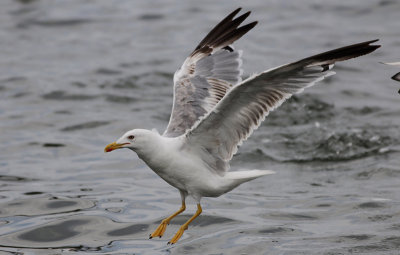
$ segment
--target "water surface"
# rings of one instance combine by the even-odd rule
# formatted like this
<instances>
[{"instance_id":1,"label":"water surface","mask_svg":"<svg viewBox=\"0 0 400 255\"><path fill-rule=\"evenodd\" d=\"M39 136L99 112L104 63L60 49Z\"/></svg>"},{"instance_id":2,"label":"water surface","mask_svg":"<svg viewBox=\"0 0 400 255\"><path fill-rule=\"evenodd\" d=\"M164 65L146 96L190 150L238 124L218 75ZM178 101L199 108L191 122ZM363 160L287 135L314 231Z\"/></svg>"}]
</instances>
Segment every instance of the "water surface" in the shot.
<instances>
[{"instance_id":1,"label":"water surface","mask_svg":"<svg viewBox=\"0 0 400 255\"><path fill-rule=\"evenodd\" d=\"M387 0L333 2L305 1L217 1L185 2L172 0L164 1L93 1L7 0L0 3L0 250L1 254L292 254L398 254L400 247L400 129L398 84L389 78L399 70L377 63L398 61L400 57L399 2ZM254 11L248 21L259 20L258 26L235 45L243 50L245 76L336 47L378 38L383 47L369 56L338 64L335 69L337 74L291 99L270 115L263 124L241 148L231 164L233 168L276 170L275 175L254 180L217 199L203 198L204 213L193 223L174 247L165 245L177 229L195 210L195 203L189 199L187 212L172 221L163 238L150 240L148 236L161 220L180 207L179 193L160 179L131 152L123 150L108 154L103 153L103 147L131 128L157 128L161 133L167 124L172 103L172 76L184 59L215 23L238 6Z\"/></svg>"}]
</instances>

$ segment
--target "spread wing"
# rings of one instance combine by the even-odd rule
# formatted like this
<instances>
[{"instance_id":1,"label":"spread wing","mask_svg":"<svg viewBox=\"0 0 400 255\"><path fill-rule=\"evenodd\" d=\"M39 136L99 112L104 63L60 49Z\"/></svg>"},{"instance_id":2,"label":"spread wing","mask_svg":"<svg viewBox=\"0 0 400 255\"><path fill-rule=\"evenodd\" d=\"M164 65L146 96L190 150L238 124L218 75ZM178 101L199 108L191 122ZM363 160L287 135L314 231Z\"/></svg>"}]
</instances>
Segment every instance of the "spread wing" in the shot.
<instances>
[{"instance_id":1,"label":"spread wing","mask_svg":"<svg viewBox=\"0 0 400 255\"><path fill-rule=\"evenodd\" d=\"M268 70L256 76L251 77L235 87L227 93L211 112L194 125L194 127L186 133L186 144L197 151L201 155L203 162L218 173L222 174L229 169L229 161L236 152L238 146L251 135L269 113L280 105L294 94L302 92L306 88L312 86L317 82L334 73L330 70L335 62L353 58L370 53L380 47L379 45L369 45L378 40L375 40L352 45L309 57L299 61Z\"/></svg>"},{"instance_id":2,"label":"spread wing","mask_svg":"<svg viewBox=\"0 0 400 255\"><path fill-rule=\"evenodd\" d=\"M239 8L230 14L211 30L208 35L204 38L176 72L174 76L174 98L172 111L169 123L164 135L170 137L180 136L193 126L198 119L206 114L225 96L226 92L241 81L241 76L242 72L241 65L241 52L233 49L230 45L245 34L255 26L258 22L253 22L240 27L238 26L249 16L250 12L248 12L234 19L234 18L241 8Z\"/></svg>"}]
</instances>

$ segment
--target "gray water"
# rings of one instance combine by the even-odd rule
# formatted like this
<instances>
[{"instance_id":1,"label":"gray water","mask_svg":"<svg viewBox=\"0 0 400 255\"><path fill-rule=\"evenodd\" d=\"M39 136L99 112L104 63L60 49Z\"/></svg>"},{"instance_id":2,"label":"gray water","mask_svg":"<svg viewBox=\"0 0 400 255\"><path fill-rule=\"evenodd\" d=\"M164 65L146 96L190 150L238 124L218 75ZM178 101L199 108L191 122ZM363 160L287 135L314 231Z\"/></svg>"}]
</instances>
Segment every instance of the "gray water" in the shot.
<instances>
[{"instance_id":1,"label":"gray water","mask_svg":"<svg viewBox=\"0 0 400 255\"><path fill-rule=\"evenodd\" d=\"M183 1L171 0L155 1L101 0L95 1L5 0L0 3L0 254L291 254L400 254L400 99L397 93L399 84L389 79L398 69L378 63L400 61L400 2L395 0L309 1ZM167 242L195 210L195 203L189 199L187 211L172 221L163 238L150 240L148 236L162 219L180 207L179 192L159 178L130 151L125 150L104 154L103 147L131 128L155 128L161 132L166 127L172 102L172 76L187 55L217 22L238 6L254 11L248 21L259 20L257 27L234 45L243 50L245 76L317 53L353 43L379 38L383 47L372 54L339 64L335 68L336 74L288 101L269 116L263 124L241 148L231 164L234 169L272 169L276 174L252 181L218 198L202 199L203 214L192 223L176 246L167 246Z\"/></svg>"}]
</instances>

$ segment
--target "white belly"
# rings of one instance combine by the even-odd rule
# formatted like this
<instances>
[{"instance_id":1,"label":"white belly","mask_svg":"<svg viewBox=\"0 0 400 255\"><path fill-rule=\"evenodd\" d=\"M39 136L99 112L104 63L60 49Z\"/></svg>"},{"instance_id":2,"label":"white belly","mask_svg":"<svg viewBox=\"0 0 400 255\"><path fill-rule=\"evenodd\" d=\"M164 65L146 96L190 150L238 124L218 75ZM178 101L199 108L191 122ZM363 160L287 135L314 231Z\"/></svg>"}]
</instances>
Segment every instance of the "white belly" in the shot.
<instances>
[{"instance_id":1,"label":"white belly","mask_svg":"<svg viewBox=\"0 0 400 255\"><path fill-rule=\"evenodd\" d=\"M208 169L203 161L199 157L198 155L187 150L182 150L182 140L169 138L160 143L158 147L145 153L141 152L137 152L139 157L157 174L168 183L172 186L180 190L185 191L190 195L196 199L198 199L204 196L211 197L219 196L232 188L232 180L219 175L212 170Z\"/></svg>"},{"instance_id":2,"label":"white belly","mask_svg":"<svg viewBox=\"0 0 400 255\"><path fill-rule=\"evenodd\" d=\"M146 164L157 174L168 183L172 186L180 190L185 191L190 195L194 197L200 197L204 196L213 197L223 194L225 190L225 179L211 170L205 167L202 161L192 155L184 153L179 153L179 155L172 155L169 153L168 157L154 158L151 160L145 160Z\"/></svg>"}]
</instances>

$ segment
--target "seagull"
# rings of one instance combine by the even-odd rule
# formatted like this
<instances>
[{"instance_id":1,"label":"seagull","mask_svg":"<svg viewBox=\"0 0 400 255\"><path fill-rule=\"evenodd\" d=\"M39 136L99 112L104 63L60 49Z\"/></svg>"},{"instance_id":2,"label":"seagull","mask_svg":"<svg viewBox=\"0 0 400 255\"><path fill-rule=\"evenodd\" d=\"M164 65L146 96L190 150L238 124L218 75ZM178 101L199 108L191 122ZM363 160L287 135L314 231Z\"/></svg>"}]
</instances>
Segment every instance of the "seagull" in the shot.
<instances>
[{"instance_id":1,"label":"seagull","mask_svg":"<svg viewBox=\"0 0 400 255\"><path fill-rule=\"evenodd\" d=\"M242 52L235 50L232 44L256 26L257 21L241 26L242 22L250 15L250 11L236 17L242 8L237 8L213 28L186 59L183 64L173 75L174 91L172 111L167 128L162 135L154 130L134 129L127 132L115 142L106 146L104 151L108 152L118 149L127 148L133 151L158 175L169 184L179 190L182 204L179 210L163 220L149 238L162 237L170 221L186 209L185 199L190 195L197 203L197 212L181 226L168 244L174 244L179 240L190 223L202 213L201 201L202 197L217 197L230 191L241 184L262 176L274 173L270 170L229 171L230 167L229 162L240 146L262 122L268 114L293 95L335 73L331 69L336 61L342 61L368 54L380 47L380 45L370 45L379 40L373 40L355 44L329 51L271 69L242 80L241 58Z\"/></svg>"}]
</instances>

